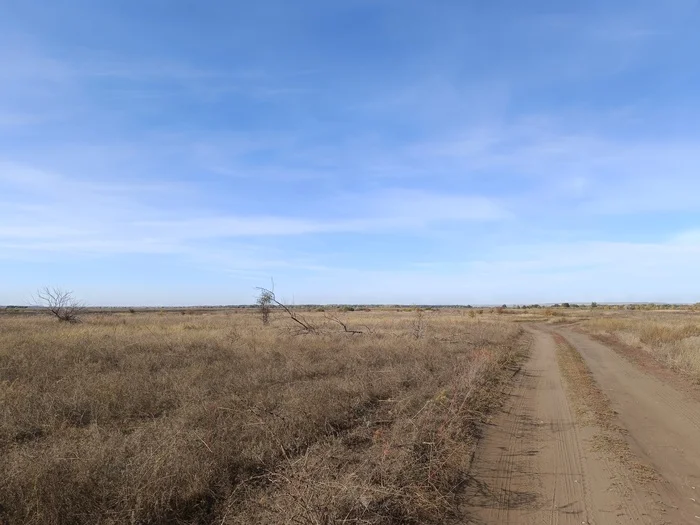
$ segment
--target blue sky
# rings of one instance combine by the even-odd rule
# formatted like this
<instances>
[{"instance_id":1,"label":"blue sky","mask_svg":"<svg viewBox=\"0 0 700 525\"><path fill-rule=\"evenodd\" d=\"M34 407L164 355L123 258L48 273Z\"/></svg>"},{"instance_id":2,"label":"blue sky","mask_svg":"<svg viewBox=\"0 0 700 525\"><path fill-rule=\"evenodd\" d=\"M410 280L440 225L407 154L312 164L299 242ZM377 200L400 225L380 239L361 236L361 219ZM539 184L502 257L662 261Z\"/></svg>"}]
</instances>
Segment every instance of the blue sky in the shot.
<instances>
[{"instance_id":1,"label":"blue sky","mask_svg":"<svg viewBox=\"0 0 700 525\"><path fill-rule=\"evenodd\" d=\"M323 1L190 2L168 1L0 1L0 275L0 304L26 303L38 286L53 285L70 289L91 304L227 304L252 302L257 287L274 277L279 295L288 301L362 303L495 303L581 301L700 301L700 18L699 0L572 2L359 0Z\"/></svg>"}]
</instances>

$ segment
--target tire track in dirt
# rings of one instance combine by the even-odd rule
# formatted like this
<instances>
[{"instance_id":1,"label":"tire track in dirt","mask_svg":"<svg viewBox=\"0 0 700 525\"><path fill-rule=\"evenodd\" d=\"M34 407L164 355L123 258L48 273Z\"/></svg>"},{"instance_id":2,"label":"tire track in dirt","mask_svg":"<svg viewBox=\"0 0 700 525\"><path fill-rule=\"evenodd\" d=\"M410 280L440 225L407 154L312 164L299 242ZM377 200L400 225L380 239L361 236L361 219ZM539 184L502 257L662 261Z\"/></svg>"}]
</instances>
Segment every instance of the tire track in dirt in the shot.
<instances>
[{"instance_id":1,"label":"tire track in dirt","mask_svg":"<svg viewBox=\"0 0 700 525\"><path fill-rule=\"evenodd\" d=\"M649 483L656 479L654 470L639 462L631 451L625 439L625 431L620 425L608 399L598 386L580 354L559 334L553 335L557 345L556 356L560 371L563 377L570 404L575 413L580 434L588 450L594 451L596 455L590 455L589 484L597 488L608 483L610 491L614 491L620 498L596 498L596 504L609 503L610 507L599 507L600 512L606 511L606 524L614 514L618 522L649 523L658 523L660 518L651 518L646 502L650 493Z\"/></svg>"},{"instance_id":2,"label":"tire track in dirt","mask_svg":"<svg viewBox=\"0 0 700 525\"><path fill-rule=\"evenodd\" d=\"M648 489L635 485L633 476L625 470L625 465L606 455L594 446L600 431L592 423L579 421L570 406L557 358L557 346L551 334L533 329L534 342L530 358L506 394L508 399L503 410L493 417L475 454L464 507L467 524L499 524L503 523L575 525L590 524L669 523L668 517L651 506Z\"/></svg>"},{"instance_id":3,"label":"tire track in dirt","mask_svg":"<svg viewBox=\"0 0 700 525\"><path fill-rule=\"evenodd\" d=\"M574 419L569 409L554 355L554 344L550 336L538 332L533 335L535 339L531 356L512 386L505 409L494 417L477 451L471 473L474 479L468 490L466 508L470 523L574 524L589 523L593 512L587 494L582 467L583 463Z\"/></svg>"},{"instance_id":4,"label":"tire track in dirt","mask_svg":"<svg viewBox=\"0 0 700 525\"><path fill-rule=\"evenodd\" d=\"M651 487L651 497L656 514L665 518L667 523L700 523L700 403L685 393L649 374L619 355L615 351L585 335L564 329L556 330L577 350L590 370L591 374L609 400L611 408L616 412L618 420L626 432L625 439L637 460L652 467L660 480Z\"/></svg>"}]
</instances>

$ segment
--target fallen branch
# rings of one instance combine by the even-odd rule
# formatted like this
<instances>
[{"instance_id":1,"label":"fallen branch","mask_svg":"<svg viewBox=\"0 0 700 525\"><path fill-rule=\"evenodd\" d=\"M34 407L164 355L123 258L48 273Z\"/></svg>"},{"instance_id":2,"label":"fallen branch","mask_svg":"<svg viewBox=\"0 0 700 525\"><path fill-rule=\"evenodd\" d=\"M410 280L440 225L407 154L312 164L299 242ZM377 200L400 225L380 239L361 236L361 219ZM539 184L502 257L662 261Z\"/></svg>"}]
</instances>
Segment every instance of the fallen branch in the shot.
<instances>
[{"instance_id":1,"label":"fallen branch","mask_svg":"<svg viewBox=\"0 0 700 525\"><path fill-rule=\"evenodd\" d=\"M303 333L317 333L317 329L306 320L277 299L276 298L274 291L261 287L256 287L260 292L260 297L264 299L269 305L271 303L284 310L293 321L303 328Z\"/></svg>"},{"instance_id":2,"label":"fallen branch","mask_svg":"<svg viewBox=\"0 0 700 525\"><path fill-rule=\"evenodd\" d=\"M328 319L337 323L342 326L342 327L346 333L355 334L363 334L364 332L360 330L350 329L348 328L347 324L342 321L337 317L332 314L326 312L325 317Z\"/></svg>"}]
</instances>

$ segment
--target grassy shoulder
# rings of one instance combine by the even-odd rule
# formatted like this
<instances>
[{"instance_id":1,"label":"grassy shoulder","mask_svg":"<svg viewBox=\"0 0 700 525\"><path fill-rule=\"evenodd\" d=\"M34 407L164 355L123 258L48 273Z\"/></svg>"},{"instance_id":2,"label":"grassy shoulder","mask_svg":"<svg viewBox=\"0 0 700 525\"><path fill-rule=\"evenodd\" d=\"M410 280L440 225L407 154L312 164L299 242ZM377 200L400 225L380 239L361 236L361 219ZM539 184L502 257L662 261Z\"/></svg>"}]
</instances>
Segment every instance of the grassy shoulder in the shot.
<instances>
[{"instance_id":1,"label":"grassy shoulder","mask_svg":"<svg viewBox=\"0 0 700 525\"><path fill-rule=\"evenodd\" d=\"M456 508L457 491L464 481L482 418L500 401L497 386L525 349L522 329L513 323L445 311L431 312L336 312L349 327L361 327L362 334L347 333L321 312L304 313L319 328L316 334L298 335L284 318L275 318L265 327L253 312L220 312L208 314L144 313L89 316L79 325L59 324L47 318L11 316L0 319L0 472L0 520L12 523L255 523L330 523L335 521L374 523L442 523Z\"/></svg>"},{"instance_id":2,"label":"grassy shoulder","mask_svg":"<svg viewBox=\"0 0 700 525\"><path fill-rule=\"evenodd\" d=\"M594 317L580 324L582 329L594 336L623 347L633 352L640 352L700 383L700 313L692 311L678 313L641 312L634 315Z\"/></svg>"}]
</instances>

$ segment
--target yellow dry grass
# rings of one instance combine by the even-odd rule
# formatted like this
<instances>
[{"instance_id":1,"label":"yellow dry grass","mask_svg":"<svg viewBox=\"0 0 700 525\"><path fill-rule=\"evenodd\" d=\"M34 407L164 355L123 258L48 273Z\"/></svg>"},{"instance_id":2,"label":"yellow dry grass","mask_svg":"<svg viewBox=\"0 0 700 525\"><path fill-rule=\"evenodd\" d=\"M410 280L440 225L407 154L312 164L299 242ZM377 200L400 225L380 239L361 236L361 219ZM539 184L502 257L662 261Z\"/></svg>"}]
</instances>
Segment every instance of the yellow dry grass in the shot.
<instances>
[{"instance_id":1,"label":"yellow dry grass","mask_svg":"<svg viewBox=\"0 0 700 525\"><path fill-rule=\"evenodd\" d=\"M604 316L591 318L583 323L582 327L595 334L613 336L623 343L646 351L673 368L686 372L700 379L700 314L695 311L688 310L683 312L638 312Z\"/></svg>"},{"instance_id":2,"label":"yellow dry grass","mask_svg":"<svg viewBox=\"0 0 700 525\"><path fill-rule=\"evenodd\" d=\"M465 479L480 419L498 399L495 386L522 349L522 329L498 316L471 317L460 311L413 312L409 311L334 312L349 326L365 333L350 335L321 312L304 314L320 329L316 335L296 335L289 320L276 314L268 327L250 310L229 310L200 315L169 313L90 315L79 325L62 324L43 316L0 316L0 522L41 524L192 523L440 523L456 509L456 495Z\"/></svg>"}]
</instances>

